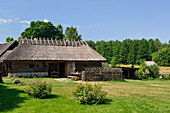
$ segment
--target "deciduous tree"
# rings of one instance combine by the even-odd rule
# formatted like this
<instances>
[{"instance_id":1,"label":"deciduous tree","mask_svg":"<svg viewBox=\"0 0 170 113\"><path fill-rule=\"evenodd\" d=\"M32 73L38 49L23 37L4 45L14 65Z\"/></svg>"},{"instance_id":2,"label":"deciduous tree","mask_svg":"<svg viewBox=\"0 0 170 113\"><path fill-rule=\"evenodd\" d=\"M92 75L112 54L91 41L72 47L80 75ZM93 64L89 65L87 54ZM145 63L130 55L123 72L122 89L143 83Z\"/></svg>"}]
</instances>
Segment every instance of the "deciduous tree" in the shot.
<instances>
[{"instance_id":1,"label":"deciduous tree","mask_svg":"<svg viewBox=\"0 0 170 113\"><path fill-rule=\"evenodd\" d=\"M77 40L82 40L81 36L82 38L82 35L79 35L76 27L70 26L72 27L67 27L65 31L65 39L68 40L66 39L70 40L74 40L79 41Z\"/></svg>"},{"instance_id":2,"label":"deciduous tree","mask_svg":"<svg viewBox=\"0 0 170 113\"><path fill-rule=\"evenodd\" d=\"M30 27L26 28L24 32L21 33L21 37L29 39L34 38L41 38L39 37L43 38L48 39L46 38L59 39L63 39L64 35L63 34L63 29L61 25L58 25L57 27L52 24L51 22L37 21L36 22L32 21L30 24Z\"/></svg>"}]
</instances>

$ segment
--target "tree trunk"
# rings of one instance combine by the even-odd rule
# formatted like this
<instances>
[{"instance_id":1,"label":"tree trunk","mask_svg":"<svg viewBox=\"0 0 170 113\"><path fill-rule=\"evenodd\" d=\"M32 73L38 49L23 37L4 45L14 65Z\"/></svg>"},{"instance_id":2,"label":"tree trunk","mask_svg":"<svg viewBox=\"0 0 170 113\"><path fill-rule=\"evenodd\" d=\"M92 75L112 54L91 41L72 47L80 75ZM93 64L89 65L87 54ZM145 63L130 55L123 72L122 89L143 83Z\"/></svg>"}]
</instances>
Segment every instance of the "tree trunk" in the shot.
<instances>
[{"instance_id":1,"label":"tree trunk","mask_svg":"<svg viewBox=\"0 0 170 113\"><path fill-rule=\"evenodd\" d=\"M2 76L0 73L0 83L3 83Z\"/></svg>"}]
</instances>

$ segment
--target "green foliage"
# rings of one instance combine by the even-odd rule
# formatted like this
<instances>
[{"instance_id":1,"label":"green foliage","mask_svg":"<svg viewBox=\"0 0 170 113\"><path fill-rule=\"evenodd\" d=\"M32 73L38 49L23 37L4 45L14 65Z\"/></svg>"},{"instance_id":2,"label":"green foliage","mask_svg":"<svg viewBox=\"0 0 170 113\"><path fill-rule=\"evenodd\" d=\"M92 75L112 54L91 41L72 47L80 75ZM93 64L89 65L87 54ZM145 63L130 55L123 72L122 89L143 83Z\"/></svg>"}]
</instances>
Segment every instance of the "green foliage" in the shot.
<instances>
[{"instance_id":1,"label":"green foliage","mask_svg":"<svg viewBox=\"0 0 170 113\"><path fill-rule=\"evenodd\" d=\"M109 67L109 63L107 62L102 62L102 67Z\"/></svg>"},{"instance_id":2,"label":"green foliage","mask_svg":"<svg viewBox=\"0 0 170 113\"><path fill-rule=\"evenodd\" d=\"M25 92L29 95L33 97L40 98L46 98L48 95L52 90L52 84L50 83L45 82L47 81L33 81L33 82L29 84L28 88L25 89Z\"/></svg>"},{"instance_id":3,"label":"green foliage","mask_svg":"<svg viewBox=\"0 0 170 113\"><path fill-rule=\"evenodd\" d=\"M72 27L67 27L65 31L65 39L68 40L74 40L79 41L77 40L82 40L81 36L82 38L82 35L78 35L78 32L76 27L70 26Z\"/></svg>"},{"instance_id":4,"label":"green foliage","mask_svg":"<svg viewBox=\"0 0 170 113\"><path fill-rule=\"evenodd\" d=\"M106 46L107 48L106 42L102 40L103 41L97 41L96 44L96 51L102 55L102 56L106 57Z\"/></svg>"},{"instance_id":5,"label":"green foliage","mask_svg":"<svg viewBox=\"0 0 170 113\"><path fill-rule=\"evenodd\" d=\"M87 41L86 41L89 46L93 49L95 50L96 48L95 42L91 40Z\"/></svg>"},{"instance_id":6,"label":"green foliage","mask_svg":"<svg viewBox=\"0 0 170 113\"><path fill-rule=\"evenodd\" d=\"M155 65L148 66L145 64L143 59L141 59L140 62L140 68L138 72L138 77L142 79L144 79L148 78L149 79L148 77L155 78L159 78L159 67L154 64ZM150 71L148 72L150 73L146 73L146 70Z\"/></svg>"},{"instance_id":7,"label":"green foliage","mask_svg":"<svg viewBox=\"0 0 170 113\"><path fill-rule=\"evenodd\" d=\"M13 37L7 37L6 40L6 42L14 41Z\"/></svg>"},{"instance_id":8,"label":"green foliage","mask_svg":"<svg viewBox=\"0 0 170 113\"><path fill-rule=\"evenodd\" d=\"M117 62L116 61L116 57L112 57L112 60L110 62L113 67L116 67Z\"/></svg>"},{"instance_id":9,"label":"green foliage","mask_svg":"<svg viewBox=\"0 0 170 113\"><path fill-rule=\"evenodd\" d=\"M93 87L91 84L87 84L87 83L84 85L80 83L81 84L78 84L76 88L73 90L73 94L74 94L76 98L78 103L85 104L95 104L106 103L106 98L107 92L101 90L101 86L100 85L96 85L96 83Z\"/></svg>"},{"instance_id":10,"label":"green foliage","mask_svg":"<svg viewBox=\"0 0 170 113\"><path fill-rule=\"evenodd\" d=\"M147 61L151 61L154 57L156 55L151 55L156 52L162 48L170 48L170 44L164 43L163 44L158 40L160 39L152 40L154 39L150 39L147 41L146 39L136 40L126 39L122 41L123 42L117 40L115 41L112 40L108 41L104 41L102 40L95 43L92 40L86 42L89 44L90 48L91 47L104 57L106 58L109 63L111 63L112 57L115 57L117 65L118 64L140 64L140 59L147 60ZM167 58L163 60L162 59L158 60L158 61L162 63L162 65L168 66L168 65L164 63L163 64L164 60L166 60L167 63L169 58L170 57L165 57ZM170 56L169 54L168 56Z\"/></svg>"},{"instance_id":11,"label":"green foliage","mask_svg":"<svg viewBox=\"0 0 170 113\"><path fill-rule=\"evenodd\" d=\"M156 62L159 66L170 66L170 48L164 48L162 49L160 49L157 53L156 51L153 55L152 53L152 60Z\"/></svg>"},{"instance_id":12,"label":"green foliage","mask_svg":"<svg viewBox=\"0 0 170 113\"><path fill-rule=\"evenodd\" d=\"M146 79L147 77L146 72L146 68L147 68L146 64L145 64L143 59L140 59L140 69L138 71L138 77L141 79Z\"/></svg>"},{"instance_id":13,"label":"green foliage","mask_svg":"<svg viewBox=\"0 0 170 113\"><path fill-rule=\"evenodd\" d=\"M152 58L151 54L155 52L156 51L156 47L154 43L154 40L153 39L149 39L148 41L149 47L148 51L149 55L149 58L147 59L152 60Z\"/></svg>"},{"instance_id":14,"label":"green foliage","mask_svg":"<svg viewBox=\"0 0 170 113\"><path fill-rule=\"evenodd\" d=\"M163 75L163 79L166 80L170 80L170 76L168 75Z\"/></svg>"},{"instance_id":15,"label":"green foliage","mask_svg":"<svg viewBox=\"0 0 170 113\"><path fill-rule=\"evenodd\" d=\"M154 64L155 65L148 66L146 67L148 70L151 77L155 78L159 78L159 67Z\"/></svg>"},{"instance_id":16,"label":"green foliage","mask_svg":"<svg viewBox=\"0 0 170 113\"><path fill-rule=\"evenodd\" d=\"M127 64L127 58L129 50L128 42L127 38L126 40L123 40L122 45L120 51L120 62L123 64Z\"/></svg>"},{"instance_id":17,"label":"green foliage","mask_svg":"<svg viewBox=\"0 0 170 113\"><path fill-rule=\"evenodd\" d=\"M154 43L156 47L157 52L159 50L162 43L161 43L159 39L155 39L154 42Z\"/></svg>"},{"instance_id":18,"label":"green foliage","mask_svg":"<svg viewBox=\"0 0 170 113\"><path fill-rule=\"evenodd\" d=\"M26 28L24 32L21 33L21 37L29 39L34 38L41 38L39 37L43 38L48 39L46 38L59 39L63 39L64 35L63 34L63 29L61 25L58 25L57 27L52 24L51 22L37 21L36 22L32 21L30 24L30 27Z\"/></svg>"},{"instance_id":19,"label":"green foliage","mask_svg":"<svg viewBox=\"0 0 170 113\"><path fill-rule=\"evenodd\" d=\"M140 59L144 59L148 60L148 58L149 52L148 54L149 45L146 39L143 39L139 41L139 49L137 55L137 59L139 60Z\"/></svg>"}]
</instances>

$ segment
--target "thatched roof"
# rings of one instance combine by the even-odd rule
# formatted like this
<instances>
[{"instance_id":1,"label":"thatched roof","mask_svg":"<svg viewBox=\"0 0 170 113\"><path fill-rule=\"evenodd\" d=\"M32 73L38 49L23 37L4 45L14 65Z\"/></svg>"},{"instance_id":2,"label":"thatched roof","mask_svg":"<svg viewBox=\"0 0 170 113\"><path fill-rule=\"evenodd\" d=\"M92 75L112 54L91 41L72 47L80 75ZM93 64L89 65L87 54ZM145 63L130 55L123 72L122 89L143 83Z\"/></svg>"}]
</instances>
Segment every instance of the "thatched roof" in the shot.
<instances>
[{"instance_id":1,"label":"thatched roof","mask_svg":"<svg viewBox=\"0 0 170 113\"><path fill-rule=\"evenodd\" d=\"M147 66L156 65L157 67L157 64L153 61L145 61L145 63Z\"/></svg>"},{"instance_id":2,"label":"thatched roof","mask_svg":"<svg viewBox=\"0 0 170 113\"><path fill-rule=\"evenodd\" d=\"M7 43L1 44L0 45L0 57L11 47L14 43L18 43L16 41L12 41Z\"/></svg>"},{"instance_id":3,"label":"thatched roof","mask_svg":"<svg viewBox=\"0 0 170 113\"><path fill-rule=\"evenodd\" d=\"M4 60L46 60L65 61L106 61L106 59L94 50L88 46L88 44L84 41L67 41L49 40L43 40L39 39L34 40L28 39L21 39L19 45L8 55L7 56Z\"/></svg>"}]
</instances>

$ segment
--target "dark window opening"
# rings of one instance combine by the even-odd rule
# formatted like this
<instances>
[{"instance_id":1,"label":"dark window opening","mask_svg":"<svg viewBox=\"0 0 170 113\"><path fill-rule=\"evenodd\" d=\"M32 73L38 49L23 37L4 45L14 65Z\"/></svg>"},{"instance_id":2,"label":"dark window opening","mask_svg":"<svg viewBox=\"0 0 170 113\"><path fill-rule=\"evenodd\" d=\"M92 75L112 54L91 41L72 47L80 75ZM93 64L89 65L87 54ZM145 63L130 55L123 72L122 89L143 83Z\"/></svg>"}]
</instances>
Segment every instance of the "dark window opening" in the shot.
<instances>
[{"instance_id":1,"label":"dark window opening","mask_svg":"<svg viewBox=\"0 0 170 113\"><path fill-rule=\"evenodd\" d=\"M29 64L29 68L34 68L36 66L33 64Z\"/></svg>"}]
</instances>

